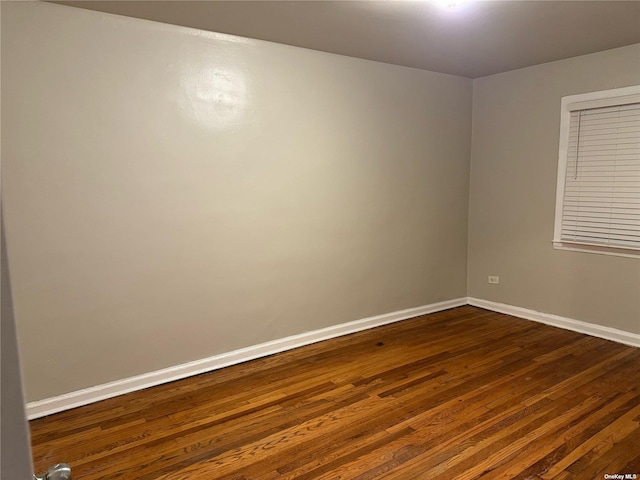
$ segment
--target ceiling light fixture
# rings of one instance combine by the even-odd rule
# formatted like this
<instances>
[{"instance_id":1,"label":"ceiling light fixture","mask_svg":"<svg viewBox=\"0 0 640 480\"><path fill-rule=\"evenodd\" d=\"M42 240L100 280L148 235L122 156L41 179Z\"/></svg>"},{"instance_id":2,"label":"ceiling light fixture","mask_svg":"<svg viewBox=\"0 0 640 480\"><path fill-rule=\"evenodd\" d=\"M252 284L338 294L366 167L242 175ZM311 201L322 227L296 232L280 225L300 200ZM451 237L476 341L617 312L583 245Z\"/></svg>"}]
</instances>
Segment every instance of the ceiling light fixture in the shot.
<instances>
[{"instance_id":1,"label":"ceiling light fixture","mask_svg":"<svg viewBox=\"0 0 640 480\"><path fill-rule=\"evenodd\" d=\"M449 10L455 10L459 9L464 2L464 0L435 0L435 3L441 7L442 8Z\"/></svg>"}]
</instances>

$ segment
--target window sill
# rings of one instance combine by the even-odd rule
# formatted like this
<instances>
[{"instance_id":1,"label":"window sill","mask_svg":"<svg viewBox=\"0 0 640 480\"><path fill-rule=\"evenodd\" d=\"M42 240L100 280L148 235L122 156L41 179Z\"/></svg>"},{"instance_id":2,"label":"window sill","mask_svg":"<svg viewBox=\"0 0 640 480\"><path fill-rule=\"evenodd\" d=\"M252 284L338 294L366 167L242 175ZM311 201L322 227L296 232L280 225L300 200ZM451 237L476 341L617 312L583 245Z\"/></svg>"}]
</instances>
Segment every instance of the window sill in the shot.
<instances>
[{"instance_id":1,"label":"window sill","mask_svg":"<svg viewBox=\"0 0 640 480\"><path fill-rule=\"evenodd\" d=\"M596 245L563 241L553 240L554 249L563 250L574 251L586 253L599 254L605 255L626 257L640 259L640 250L632 249L602 246L603 245Z\"/></svg>"}]
</instances>

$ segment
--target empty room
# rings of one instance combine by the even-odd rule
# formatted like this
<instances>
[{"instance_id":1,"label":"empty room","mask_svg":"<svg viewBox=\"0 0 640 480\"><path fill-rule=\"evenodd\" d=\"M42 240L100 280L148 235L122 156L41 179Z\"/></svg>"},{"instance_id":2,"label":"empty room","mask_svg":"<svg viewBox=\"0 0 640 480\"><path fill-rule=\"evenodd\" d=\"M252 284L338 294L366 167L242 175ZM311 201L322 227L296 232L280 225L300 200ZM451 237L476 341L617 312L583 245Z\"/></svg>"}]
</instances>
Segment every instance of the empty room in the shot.
<instances>
[{"instance_id":1,"label":"empty room","mask_svg":"<svg viewBox=\"0 0 640 480\"><path fill-rule=\"evenodd\" d=\"M186 1L1 1L2 321L2 479L70 480L481 479L636 479L640 472L640 1Z\"/></svg>"}]
</instances>

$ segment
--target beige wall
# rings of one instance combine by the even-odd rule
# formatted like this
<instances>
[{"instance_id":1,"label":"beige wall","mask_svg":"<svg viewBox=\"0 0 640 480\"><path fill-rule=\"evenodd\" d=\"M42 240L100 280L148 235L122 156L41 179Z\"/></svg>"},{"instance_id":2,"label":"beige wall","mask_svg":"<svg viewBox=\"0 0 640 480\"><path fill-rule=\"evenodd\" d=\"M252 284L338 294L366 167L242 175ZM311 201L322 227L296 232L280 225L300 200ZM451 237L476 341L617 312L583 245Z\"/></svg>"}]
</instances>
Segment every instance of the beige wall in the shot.
<instances>
[{"instance_id":1,"label":"beige wall","mask_svg":"<svg viewBox=\"0 0 640 480\"><path fill-rule=\"evenodd\" d=\"M640 259L627 258L554 250L551 243L553 233L559 136L560 100L562 96L640 84L640 44L481 78L474 81L472 158L469 221L468 292L470 296L555 314L640 334ZM488 285L487 275L500 275L500 285Z\"/></svg>"},{"instance_id":2,"label":"beige wall","mask_svg":"<svg viewBox=\"0 0 640 480\"><path fill-rule=\"evenodd\" d=\"M291 335L379 314L465 296L472 84L466 79L262 42L213 34L50 4L3 4L2 33L2 154L8 242L27 396L32 401Z\"/></svg>"}]
</instances>

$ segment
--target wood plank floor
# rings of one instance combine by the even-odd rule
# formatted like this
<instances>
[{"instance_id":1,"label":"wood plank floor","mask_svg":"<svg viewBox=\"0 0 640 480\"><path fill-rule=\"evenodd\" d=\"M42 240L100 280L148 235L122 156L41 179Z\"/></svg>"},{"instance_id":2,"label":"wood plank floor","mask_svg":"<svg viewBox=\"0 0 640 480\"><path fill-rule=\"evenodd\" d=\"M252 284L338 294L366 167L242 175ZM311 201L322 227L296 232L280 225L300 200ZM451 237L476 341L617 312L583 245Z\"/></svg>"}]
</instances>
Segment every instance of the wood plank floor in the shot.
<instances>
[{"instance_id":1,"label":"wood plank floor","mask_svg":"<svg viewBox=\"0 0 640 480\"><path fill-rule=\"evenodd\" d=\"M634 348L472 307L465 306L343 337L108 400L31 422L34 459L38 472L61 460L71 463L75 480L112 479L235 480L302 479L602 479L606 473L640 473L640 349Z\"/></svg>"}]
</instances>

